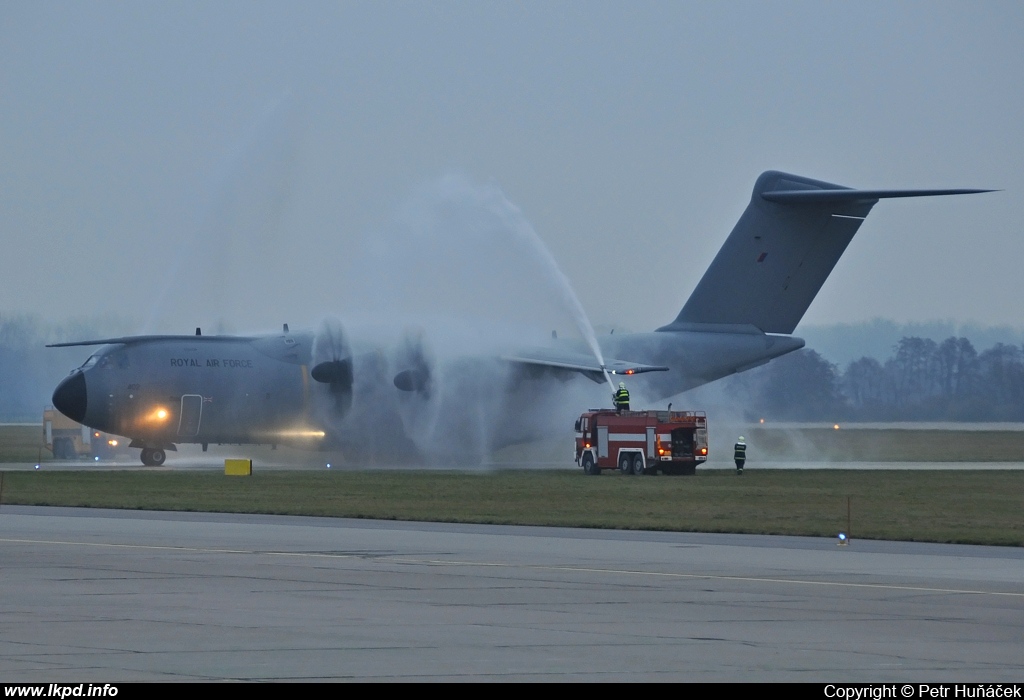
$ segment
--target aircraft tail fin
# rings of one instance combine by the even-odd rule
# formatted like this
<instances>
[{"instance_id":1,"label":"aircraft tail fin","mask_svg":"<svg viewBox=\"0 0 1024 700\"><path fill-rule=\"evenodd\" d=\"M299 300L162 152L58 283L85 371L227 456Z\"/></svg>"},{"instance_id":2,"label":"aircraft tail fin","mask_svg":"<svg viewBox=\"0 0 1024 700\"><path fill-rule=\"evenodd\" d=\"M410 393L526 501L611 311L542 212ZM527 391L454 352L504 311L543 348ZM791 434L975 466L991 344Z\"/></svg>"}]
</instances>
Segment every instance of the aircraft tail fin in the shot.
<instances>
[{"instance_id":1,"label":"aircraft tail fin","mask_svg":"<svg viewBox=\"0 0 1024 700\"><path fill-rule=\"evenodd\" d=\"M942 190L858 190L790 174L768 170L757 179L749 205L674 322L662 330L697 324L752 325L766 333L792 333L870 210L878 199L986 192L991 190L948 189Z\"/></svg>"}]
</instances>

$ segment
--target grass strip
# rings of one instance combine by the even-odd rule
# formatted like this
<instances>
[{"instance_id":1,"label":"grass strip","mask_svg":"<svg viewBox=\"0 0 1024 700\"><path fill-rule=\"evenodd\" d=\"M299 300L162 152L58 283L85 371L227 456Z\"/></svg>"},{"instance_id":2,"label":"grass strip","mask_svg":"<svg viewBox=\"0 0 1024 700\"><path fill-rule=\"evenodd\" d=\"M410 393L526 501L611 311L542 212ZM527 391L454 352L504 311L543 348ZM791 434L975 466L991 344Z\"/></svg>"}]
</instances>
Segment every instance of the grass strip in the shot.
<instances>
[{"instance_id":1,"label":"grass strip","mask_svg":"<svg viewBox=\"0 0 1024 700\"><path fill-rule=\"evenodd\" d=\"M759 458L768 460L807 461L957 462L1014 462L1024 460L1024 431L1000 430L851 429L805 428L755 428L748 431L747 440Z\"/></svg>"},{"instance_id":2,"label":"grass strip","mask_svg":"<svg viewBox=\"0 0 1024 700\"><path fill-rule=\"evenodd\" d=\"M106 508L279 514L470 523L562 526L593 528L826 536L847 530L847 503L850 499L852 538L1024 546L1024 471L948 471L750 470L740 477L726 470L705 471L694 477L627 477L612 473L590 478L577 471L502 471L485 473L396 471L258 471L250 477L227 477L218 472L165 472L13 471L4 473L3 504L100 507Z\"/></svg>"}]
</instances>

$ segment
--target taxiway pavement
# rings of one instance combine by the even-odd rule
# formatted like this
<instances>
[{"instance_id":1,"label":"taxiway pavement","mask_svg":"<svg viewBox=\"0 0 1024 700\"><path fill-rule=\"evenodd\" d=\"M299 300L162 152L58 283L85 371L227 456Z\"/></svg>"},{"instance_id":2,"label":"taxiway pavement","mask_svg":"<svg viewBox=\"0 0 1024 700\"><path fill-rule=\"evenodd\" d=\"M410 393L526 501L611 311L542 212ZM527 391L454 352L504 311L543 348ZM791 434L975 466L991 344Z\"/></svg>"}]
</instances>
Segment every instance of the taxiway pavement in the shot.
<instances>
[{"instance_id":1,"label":"taxiway pavement","mask_svg":"<svg viewBox=\"0 0 1024 700\"><path fill-rule=\"evenodd\" d=\"M585 680L1021 682L1024 670L1024 549L860 541L843 548L826 539L390 522L297 517L169 513L5 506L0 511L0 675L6 682L231 680Z\"/></svg>"}]
</instances>

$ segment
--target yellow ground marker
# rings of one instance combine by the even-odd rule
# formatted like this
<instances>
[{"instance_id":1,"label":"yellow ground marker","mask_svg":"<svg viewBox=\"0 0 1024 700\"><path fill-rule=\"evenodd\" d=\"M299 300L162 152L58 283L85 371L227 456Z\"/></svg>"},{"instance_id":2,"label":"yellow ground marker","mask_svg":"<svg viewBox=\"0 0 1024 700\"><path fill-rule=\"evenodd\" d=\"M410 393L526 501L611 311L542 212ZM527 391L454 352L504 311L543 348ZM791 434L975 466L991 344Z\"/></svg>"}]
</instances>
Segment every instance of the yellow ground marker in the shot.
<instances>
[{"instance_id":1,"label":"yellow ground marker","mask_svg":"<svg viewBox=\"0 0 1024 700\"><path fill-rule=\"evenodd\" d=\"M225 459L225 475L242 476L249 476L252 472L252 459Z\"/></svg>"}]
</instances>

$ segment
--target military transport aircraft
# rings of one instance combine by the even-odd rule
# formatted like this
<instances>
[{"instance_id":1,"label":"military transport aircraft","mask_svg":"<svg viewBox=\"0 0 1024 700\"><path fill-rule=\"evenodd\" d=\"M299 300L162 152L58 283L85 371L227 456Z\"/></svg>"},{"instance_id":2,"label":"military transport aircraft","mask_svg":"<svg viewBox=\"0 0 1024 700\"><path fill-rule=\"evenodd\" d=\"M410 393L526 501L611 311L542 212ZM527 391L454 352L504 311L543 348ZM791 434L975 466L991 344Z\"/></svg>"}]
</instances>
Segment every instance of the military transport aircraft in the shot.
<instances>
[{"instance_id":1,"label":"military transport aircraft","mask_svg":"<svg viewBox=\"0 0 1024 700\"><path fill-rule=\"evenodd\" d=\"M487 356L438 359L422 337L407 336L393 347L361 346L336 322L326 322L318 332L291 332L286 323L280 333L252 336L148 335L56 344L49 347L103 346L56 387L52 404L67 416L90 427L130 438L145 465L160 465L177 443L222 444L295 444L312 447L337 447L361 454L415 452L473 460L502 445L535 438L565 426L594 395L572 379L581 375L602 384L608 372L628 381L635 396L648 400L663 399L719 378L759 366L805 345L791 334L874 204L880 199L985 192L991 190L859 190L769 170L757 179L749 205L675 320L653 332L604 336L599 343L606 359L603 364L582 345L554 338L547 347L513 348Z\"/></svg>"}]
</instances>

